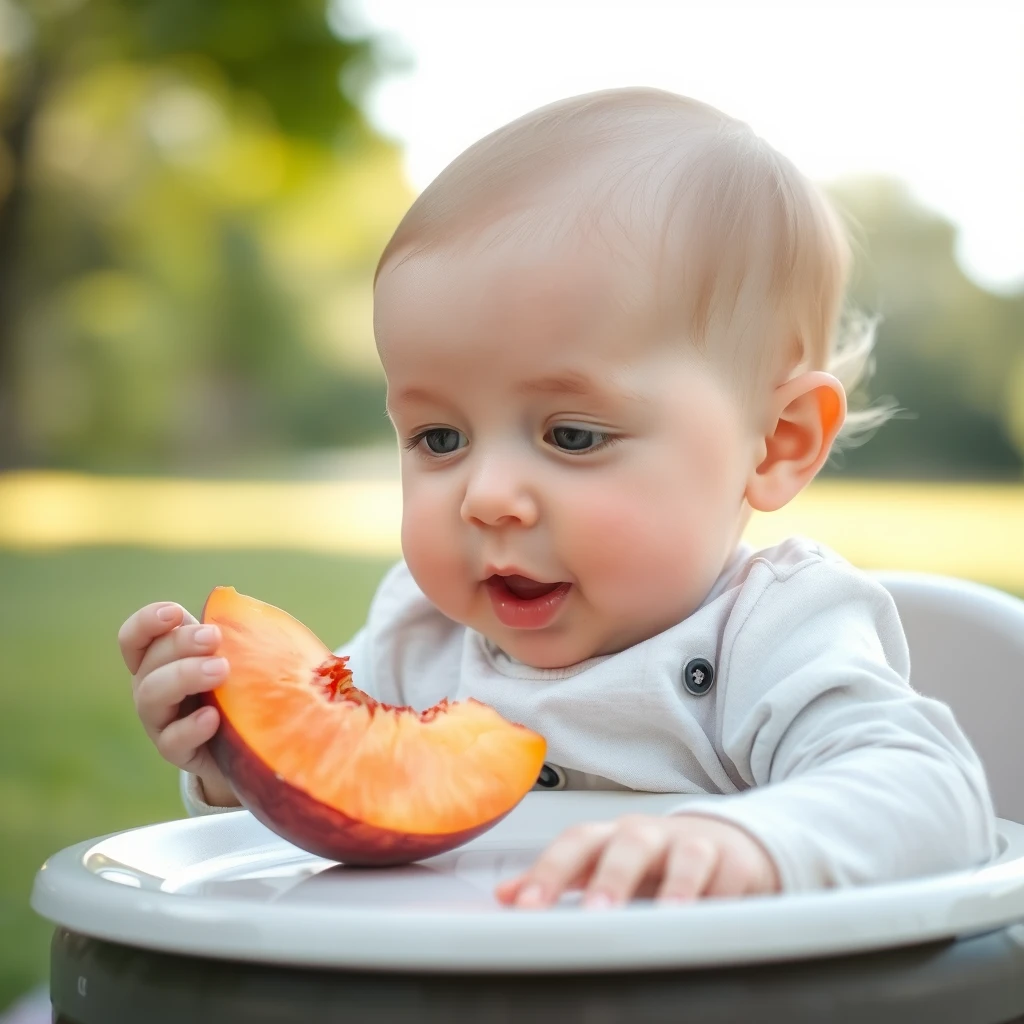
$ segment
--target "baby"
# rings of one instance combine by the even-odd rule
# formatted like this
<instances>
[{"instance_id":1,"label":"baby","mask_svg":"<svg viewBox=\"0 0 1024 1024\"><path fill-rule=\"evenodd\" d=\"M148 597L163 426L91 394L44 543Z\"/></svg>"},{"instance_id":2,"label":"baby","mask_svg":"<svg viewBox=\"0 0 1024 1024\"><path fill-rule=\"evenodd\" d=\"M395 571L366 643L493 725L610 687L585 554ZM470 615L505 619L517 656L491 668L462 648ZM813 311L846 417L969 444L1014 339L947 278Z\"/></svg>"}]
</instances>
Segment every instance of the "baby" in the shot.
<instances>
[{"instance_id":1,"label":"baby","mask_svg":"<svg viewBox=\"0 0 1024 1024\"><path fill-rule=\"evenodd\" d=\"M870 359L871 333L836 341L849 257L837 219L809 181L745 125L696 101L653 90L627 88L574 98L532 112L476 143L444 170L411 207L382 255L375 284L375 334L388 385L387 408L401 442L404 560L385 577L359 634L344 649L360 686L385 702L424 708L441 699L477 698L546 737L549 755L538 788L619 789L685 794L675 813L601 821L566 831L522 875L499 886L498 899L518 907L551 906L569 889L582 889L584 906L608 907L644 894L667 900L803 891L900 879L978 864L995 852L994 813L981 765L946 707L911 689L907 647L894 603L880 585L819 544L797 537L756 553L740 539L752 510L779 510L813 481L840 435L876 425L885 412L846 413L846 390L857 383ZM238 804L204 746L219 726L214 708L189 712L189 697L218 685L230 668L215 652L219 634L174 604L158 603L132 614L119 633L141 720L162 756L182 769L185 804L193 815Z\"/></svg>"}]
</instances>

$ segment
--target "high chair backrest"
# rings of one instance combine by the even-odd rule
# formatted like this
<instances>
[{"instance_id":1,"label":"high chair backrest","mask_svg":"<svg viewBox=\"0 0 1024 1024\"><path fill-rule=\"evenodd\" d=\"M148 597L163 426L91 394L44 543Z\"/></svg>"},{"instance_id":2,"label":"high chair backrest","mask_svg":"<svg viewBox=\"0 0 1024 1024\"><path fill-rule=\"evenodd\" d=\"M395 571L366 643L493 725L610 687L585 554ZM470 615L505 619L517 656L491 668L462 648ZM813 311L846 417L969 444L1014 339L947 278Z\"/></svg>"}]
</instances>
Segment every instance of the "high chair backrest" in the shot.
<instances>
[{"instance_id":1,"label":"high chair backrest","mask_svg":"<svg viewBox=\"0 0 1024 1024\"><path fill-rule=\"evenodd\" d=\"M891 592L907 634L911 658L911 683L919 692L947 702L982 759L990 781L998 816L1024 824L1024 602L1002 591L958 579L918 573L878 572L871 574Z\"/></svg>"}]
</instances>

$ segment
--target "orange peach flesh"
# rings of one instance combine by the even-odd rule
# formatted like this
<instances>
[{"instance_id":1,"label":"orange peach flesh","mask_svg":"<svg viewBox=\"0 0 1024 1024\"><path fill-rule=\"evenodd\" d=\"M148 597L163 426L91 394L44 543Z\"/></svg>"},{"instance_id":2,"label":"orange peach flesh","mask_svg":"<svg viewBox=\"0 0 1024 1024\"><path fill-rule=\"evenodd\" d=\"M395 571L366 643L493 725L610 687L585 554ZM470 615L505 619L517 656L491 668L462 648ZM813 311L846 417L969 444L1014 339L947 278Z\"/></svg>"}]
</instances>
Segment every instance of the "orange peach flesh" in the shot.
<instances>
[{"instance_id":1,"label":"orange peach flesh","mask_svg":"<svg viewBox=\"0 0 1024 1024\"><path fill-rule=\"evenodd\" d=\"M222 587L211 592L202 621L216 623L223 633L219 653L230 661L230 677L208 696L221 712L223 724L212 746L215 756L244 803L277 832L285 804L291 805L286 817L306 819L298 845L312 850L306 831L344 833L348 844L356 843L348 862L383 863L375 853L402 856L401 847L453 847L495 823L517 804L535 782L546 751L542 737L504 720L492 709L475 701L440 705L423 712L380 704L351 685L351 672L305 626L279 609ZM370 859L359 860L361 848L354 832L367 831Z\"/></svg>"}]
</instances>

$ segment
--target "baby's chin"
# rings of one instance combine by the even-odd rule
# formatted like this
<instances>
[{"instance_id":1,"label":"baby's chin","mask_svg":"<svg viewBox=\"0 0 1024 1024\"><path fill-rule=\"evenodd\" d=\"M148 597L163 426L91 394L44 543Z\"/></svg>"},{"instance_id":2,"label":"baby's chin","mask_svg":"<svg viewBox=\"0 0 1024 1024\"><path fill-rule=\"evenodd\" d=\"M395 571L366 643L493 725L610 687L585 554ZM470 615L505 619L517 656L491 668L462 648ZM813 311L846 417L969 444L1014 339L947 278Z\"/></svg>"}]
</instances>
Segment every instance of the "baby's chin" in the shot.
<instances>
[{"instance_id":1,"label":"baby's chin","mask_svg":"<svg viewBox=\"0 0 1024 1024\"><path fill-rule=\"evenodd\" d=\"M654 622L621 622L614 628L594 622L582 624L578 621L540 630L509 629L490 621L466 623L474 628L515 661L536 669L565 669L594 658L614 655L637 645L671 628L691 614L693 609L688 607L681 612L677 611Z\"/></svg>"},{"instance_id":2,"label":"baby's chin","mask_svg":"<svg viewBox=\"0 0 1024 1024\"><path fill-rule=\"evenodd\" d=\"M512 659L531 668L549 670L569 668L599 656L615 653L630 645L607 638L585 635L573 630L511 630L498 628L480 630L490 641Z\"/></svg>"},{"instance_id":3,"label":"baby's chin","mask_svg":"<svg viewBox=\"0 0 1024 1024\"><path fill-rule=\"evenodd\" d=\"M487 638L515 661L532 668L546 670L565 669L586 661L596 653L589 647L554 643L545 643L541 637L513 637L492 635Z\"/></svg>"},{"instance_id":4,"label":"baby's chin","mask_svg":"<svg viewBox=\"0 0 1024 1024\"><path fill-rule=\"evenodd\" d=\"M449 617L481 634L514 661L535 669L552 670L569 668L594 658L619 653L672 625L673 621L652 623L629 621L627 616L617 616L614 624L593 614L593 609L579 607L578 602L570 602L553 624L539 628L516 628L498 621L490 602L481 594L473 601L459 608L439 608Z\"/></svg>"}]
</instances>

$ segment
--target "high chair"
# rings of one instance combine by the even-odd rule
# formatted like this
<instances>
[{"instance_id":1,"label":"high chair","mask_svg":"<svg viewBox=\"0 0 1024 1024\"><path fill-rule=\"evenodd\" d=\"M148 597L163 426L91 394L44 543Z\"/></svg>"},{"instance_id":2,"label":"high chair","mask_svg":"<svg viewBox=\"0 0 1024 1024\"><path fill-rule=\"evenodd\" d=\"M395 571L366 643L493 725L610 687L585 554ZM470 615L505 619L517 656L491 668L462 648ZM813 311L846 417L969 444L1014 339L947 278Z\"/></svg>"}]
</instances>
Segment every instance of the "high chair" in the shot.
<instances>
[{"instance_id":1,"label":"high chair","mask_svg":"<svg viewBox=\"0 0 1024 1024\"><path fill-rule=\"evenodd\" d=\"M957 579L920 573L881 572L872 574L893 594L911 651L911 683L921 692L948 704L984 762L998 816L1024 824L1024 752L1021 731L1024 720L1024 602L993 588Z\"/></svg>"},{"instance_id":2,"label":"high chair","mask_svg":"<svg viewBox=\"0 0 1024 1024\"><path fill-rule=\"evenodd\" d=\"M992 865L917 881L795 896L716 900L671 909L636 903L616 910L584 912L571 905L540 913L500 910L490 895L495 881L526 864L544 843L573 821L658 809L680 798L665 794L532 792L504 822L459 850L407 868L370 871L333 866L280 840L245 812L163 823L77 844L52 856L38 874L31 903L56 925L50 964L55 1024L97 1024L108 1021L275 1024L287 1021L487 1022L526 1019L535 1024L682 1022L859 1022L875 1024L1024 1024L1024 834L1021 729L1024 718L1024 602L984 586L933 575L875 573L895 598L910 643L913 686L949 703L987 766L1000 822L1001 854Z\"/></svg>"}]
</instances>

